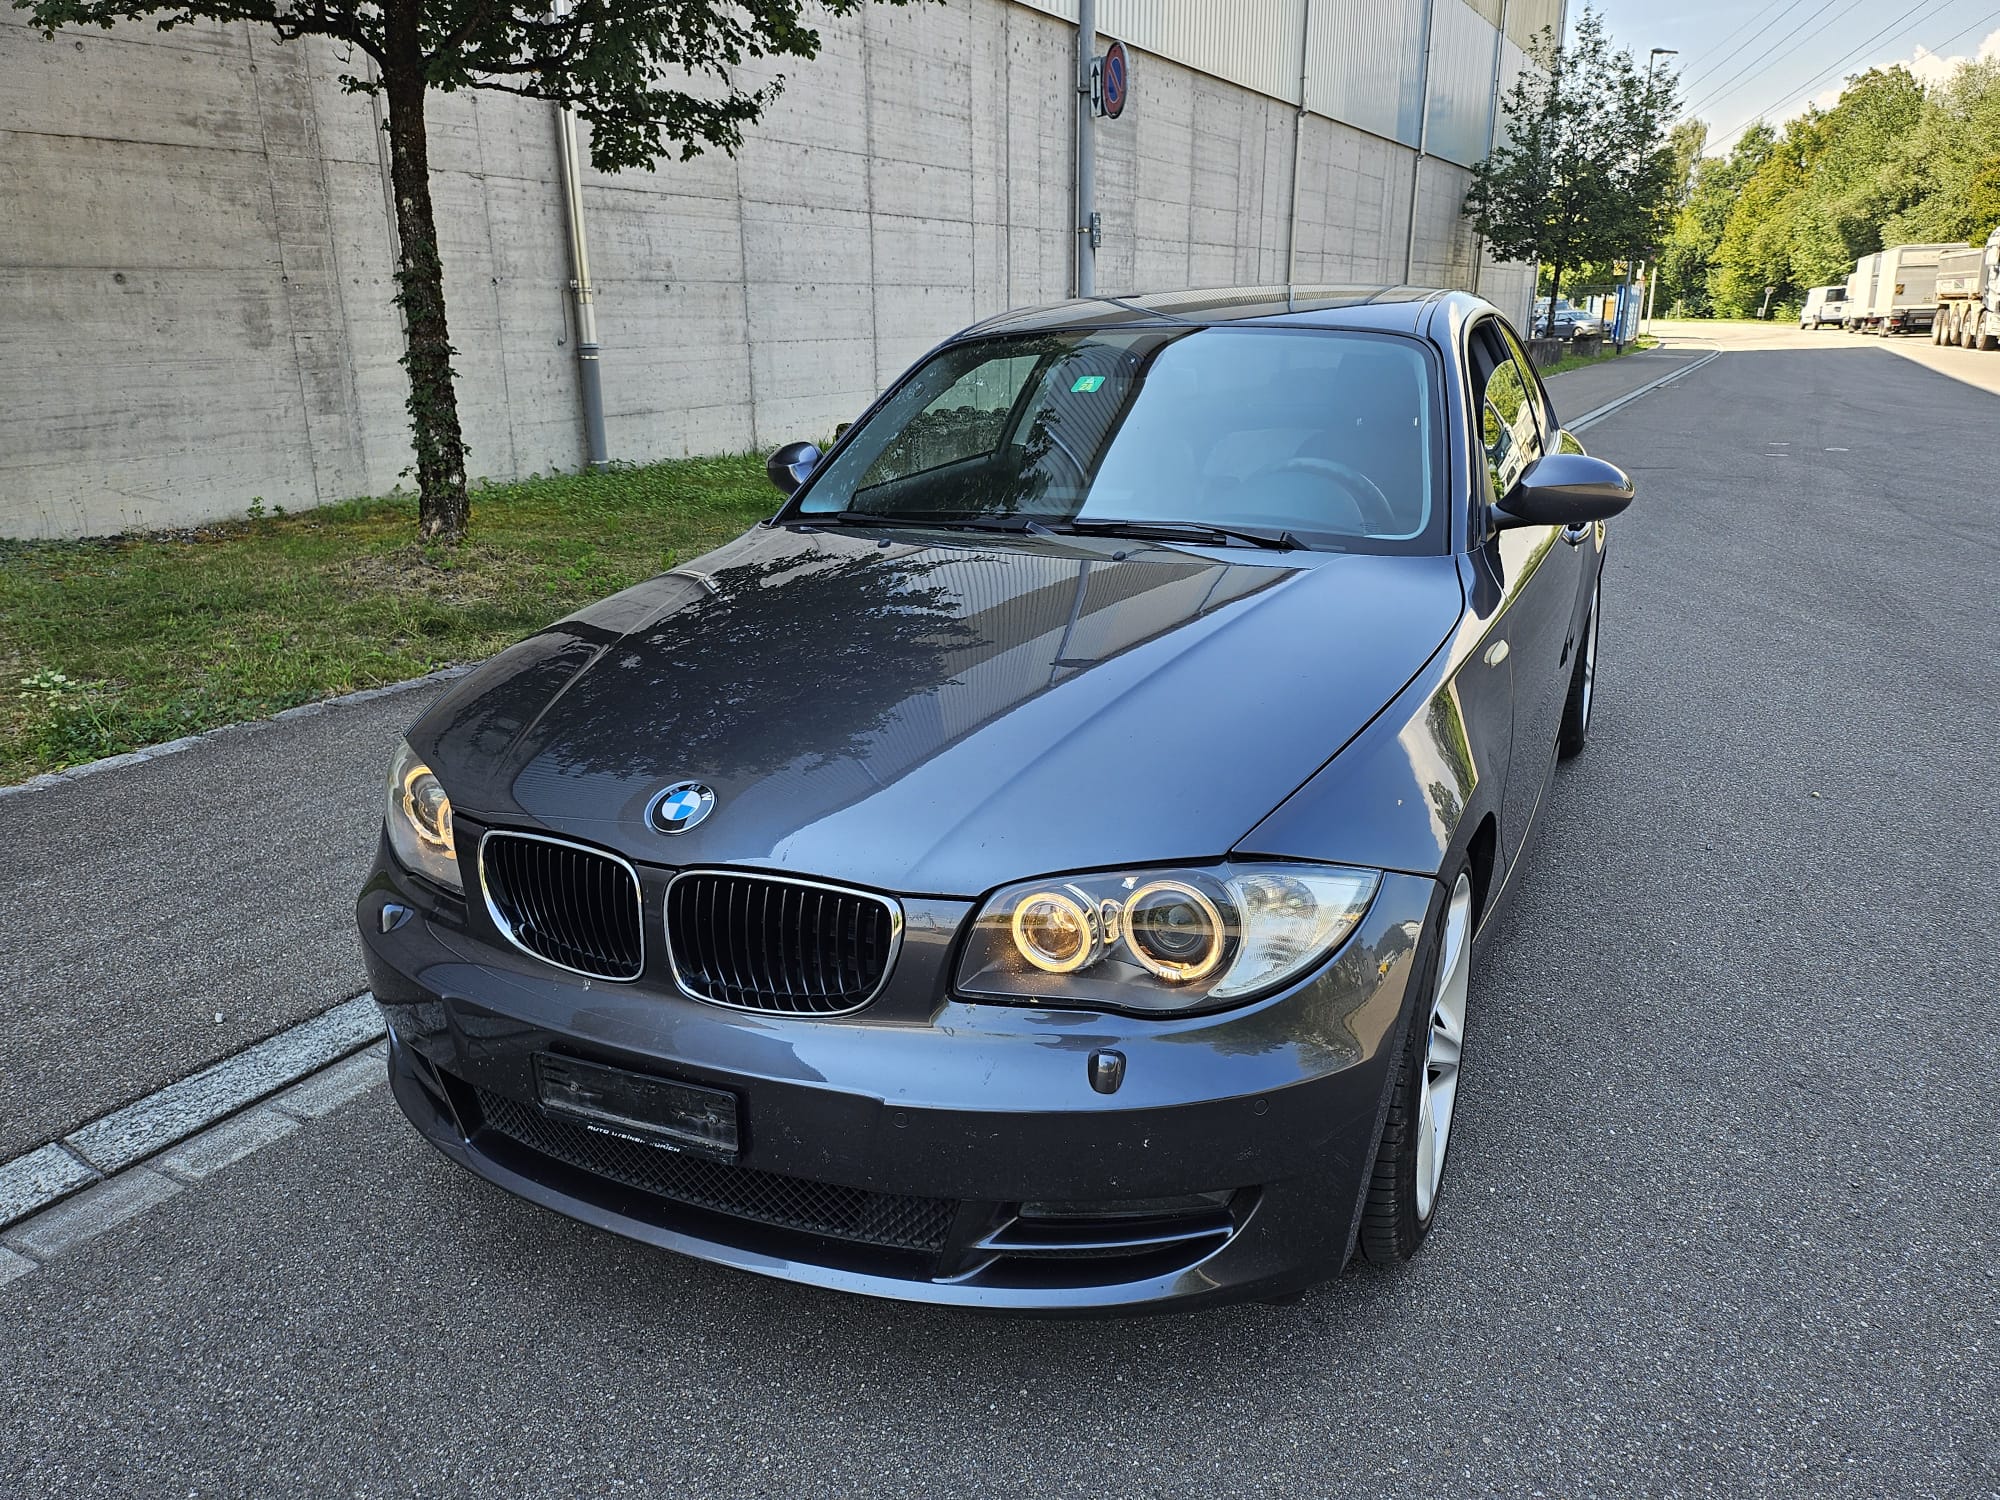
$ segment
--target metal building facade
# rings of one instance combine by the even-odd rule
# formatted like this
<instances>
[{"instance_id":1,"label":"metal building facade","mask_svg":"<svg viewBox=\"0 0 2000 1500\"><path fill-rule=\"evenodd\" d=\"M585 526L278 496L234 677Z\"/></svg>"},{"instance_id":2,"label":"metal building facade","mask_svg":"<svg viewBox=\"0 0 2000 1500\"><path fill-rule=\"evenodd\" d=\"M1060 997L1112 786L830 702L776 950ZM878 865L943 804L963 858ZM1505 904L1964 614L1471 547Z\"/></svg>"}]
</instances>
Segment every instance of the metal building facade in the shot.
<instances>
[{"instance_id":1,"label":"metal building facade","mask_svg":"<svg viewBox=\"0 0 2000 1500\"><path fill-rule=\"evenodd\" d=\"M1096 16L1101 33L1211 76L1221 78L1374 135L1463 166L1479 162L1491 147L1496 76L1504 93L1525 62L1525 50L1541 30L1565 25L1564 0L1202 0L1101 0ZM1077 0L1017 0L1034 9L1075 23Z\"/></svg>"}]
</instances>

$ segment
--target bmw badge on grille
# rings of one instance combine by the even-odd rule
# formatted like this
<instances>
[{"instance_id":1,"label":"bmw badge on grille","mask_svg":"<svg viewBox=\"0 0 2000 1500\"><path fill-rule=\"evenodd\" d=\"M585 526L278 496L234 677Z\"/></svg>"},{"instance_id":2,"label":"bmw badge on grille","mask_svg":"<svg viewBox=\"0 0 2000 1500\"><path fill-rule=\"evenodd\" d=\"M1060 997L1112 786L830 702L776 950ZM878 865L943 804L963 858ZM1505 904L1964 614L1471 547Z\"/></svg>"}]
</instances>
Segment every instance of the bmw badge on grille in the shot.
<instances>
[{"instance_id":1,"label":"bmw badge on grille","mask_svg":"<svg viewBox=\"0 0 2000 1500\"><path fill-rule=\"evenodd\" d=\"M655 796L648 810L648 820L655 829L667 835L687 832L702 821L714 807L715 795L710 788L698 782L682 781L669 786Z\"/></svg>"}]
</instances>

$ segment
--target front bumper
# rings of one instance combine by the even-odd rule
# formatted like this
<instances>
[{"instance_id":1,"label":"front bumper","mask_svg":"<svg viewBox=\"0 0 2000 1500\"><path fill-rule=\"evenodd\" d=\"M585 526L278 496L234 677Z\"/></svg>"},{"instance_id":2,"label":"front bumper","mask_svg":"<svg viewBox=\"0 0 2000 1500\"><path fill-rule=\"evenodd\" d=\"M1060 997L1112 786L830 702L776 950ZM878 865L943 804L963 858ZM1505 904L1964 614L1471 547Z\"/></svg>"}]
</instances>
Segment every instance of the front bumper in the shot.
<instances>
[{"instance_id":1,"label":"front bumper","mask_svg":"<svg viewBox=\"0 0 2000 1500\"><path fill-rule=\"evenodd\" d=\"M663 973L622 985L570 975L505 946L484 914L419 886L384 851L357 907L372 983L391 1030L391 1076L398 1102L425 1137L462 1166L528 1199L621 1234L721 1264L810 1284L911 1301L1033 1311L1104 1311L1288 1293L1338 1270L1351 1247L1405 1014L1405 990L1437 886L1425 878L1389 875L1355 937L1308 982L1243 1010L1169 1021L957 1001L947 984L967 903L905 898L904 948L883 995L861 1013L832 1019L741 1013L685 998ZM731 1092L738 1101L744 1140L728 1164L590 1131L539 1108L533 1058L553 1053ZM1105 1048L1123 1055L1123 1083L1110 1095L1091 1087L1088 1059ZM645 918L657 931L667 870L644 872ZM380 914L392 902L416 913L389 933Z\"/></svg>"}]
</instances>

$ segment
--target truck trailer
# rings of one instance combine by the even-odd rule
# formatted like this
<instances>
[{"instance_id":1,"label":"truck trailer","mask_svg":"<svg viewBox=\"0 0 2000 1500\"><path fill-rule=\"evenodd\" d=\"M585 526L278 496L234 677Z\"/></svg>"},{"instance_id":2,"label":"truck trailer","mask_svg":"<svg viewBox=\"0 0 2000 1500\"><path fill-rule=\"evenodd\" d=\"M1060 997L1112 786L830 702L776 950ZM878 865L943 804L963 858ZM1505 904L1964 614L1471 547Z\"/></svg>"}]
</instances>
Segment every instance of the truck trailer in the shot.
<instances>
[{"instance_id":1,"label":"truck trailer","mask_svg":"<svg viewBox=\"0 0 2000 1500\"><path fill-rule=\"evenodd\" d=\"M1939 262L1943 254L1969 248L1962 242L1895 246L1857 263L1857 276L1863 267L1873 262L1867 301L1861 308L1848 314L1844 326L1882 335L1931 331L1938 301L1936 288Z\"/></svg>"},{"instance_id":2,"label":"truck trailer","mask_svg":"<svg viewBox=\"0 0 2000 1500\"><path fill-rule=\"evenodd\" d=\"M1933 327L1933 342L1990 351L2000 346L2000 228L1995 229L1982 249L1970 248L1948 252L1940 258L1936 278L1936 304Z\"/></svg>"},{"instance_id":3,"label":"truck trailer","mask_svg":"<svg viewBox=\"0 0 2000 1500\"><path fill-rule=\"evenodd\" d=\"M1875 284L1883 256L1880 252L1859 258L1847 282L1845 299L1841 308L1841 327L1848 331L1861 331L1866 319L1867 311L1872 304Z\"/></svg>"}]
</instances>

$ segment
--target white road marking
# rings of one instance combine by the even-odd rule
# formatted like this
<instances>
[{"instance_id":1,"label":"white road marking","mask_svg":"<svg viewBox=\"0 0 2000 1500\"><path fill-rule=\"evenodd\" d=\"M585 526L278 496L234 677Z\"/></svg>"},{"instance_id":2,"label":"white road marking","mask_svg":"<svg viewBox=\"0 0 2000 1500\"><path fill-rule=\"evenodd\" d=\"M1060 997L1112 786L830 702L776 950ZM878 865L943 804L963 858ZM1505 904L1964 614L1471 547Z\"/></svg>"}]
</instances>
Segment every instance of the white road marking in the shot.
<instances>
[{"instance_id":1,"label":"white road marking","mask_svg":"<svg viewBox=\"0 0 2000 1500\"><path fill-rule=\"evenodd\" d=\"M1565 430L1575 433L1600 420L1633 401L1691 373L1719 357L1722 351L1712 350L1700 358L1647 384L1628 394L1594 409L1569 422L1562 424Z\"/></svg>"}]
</instances>

